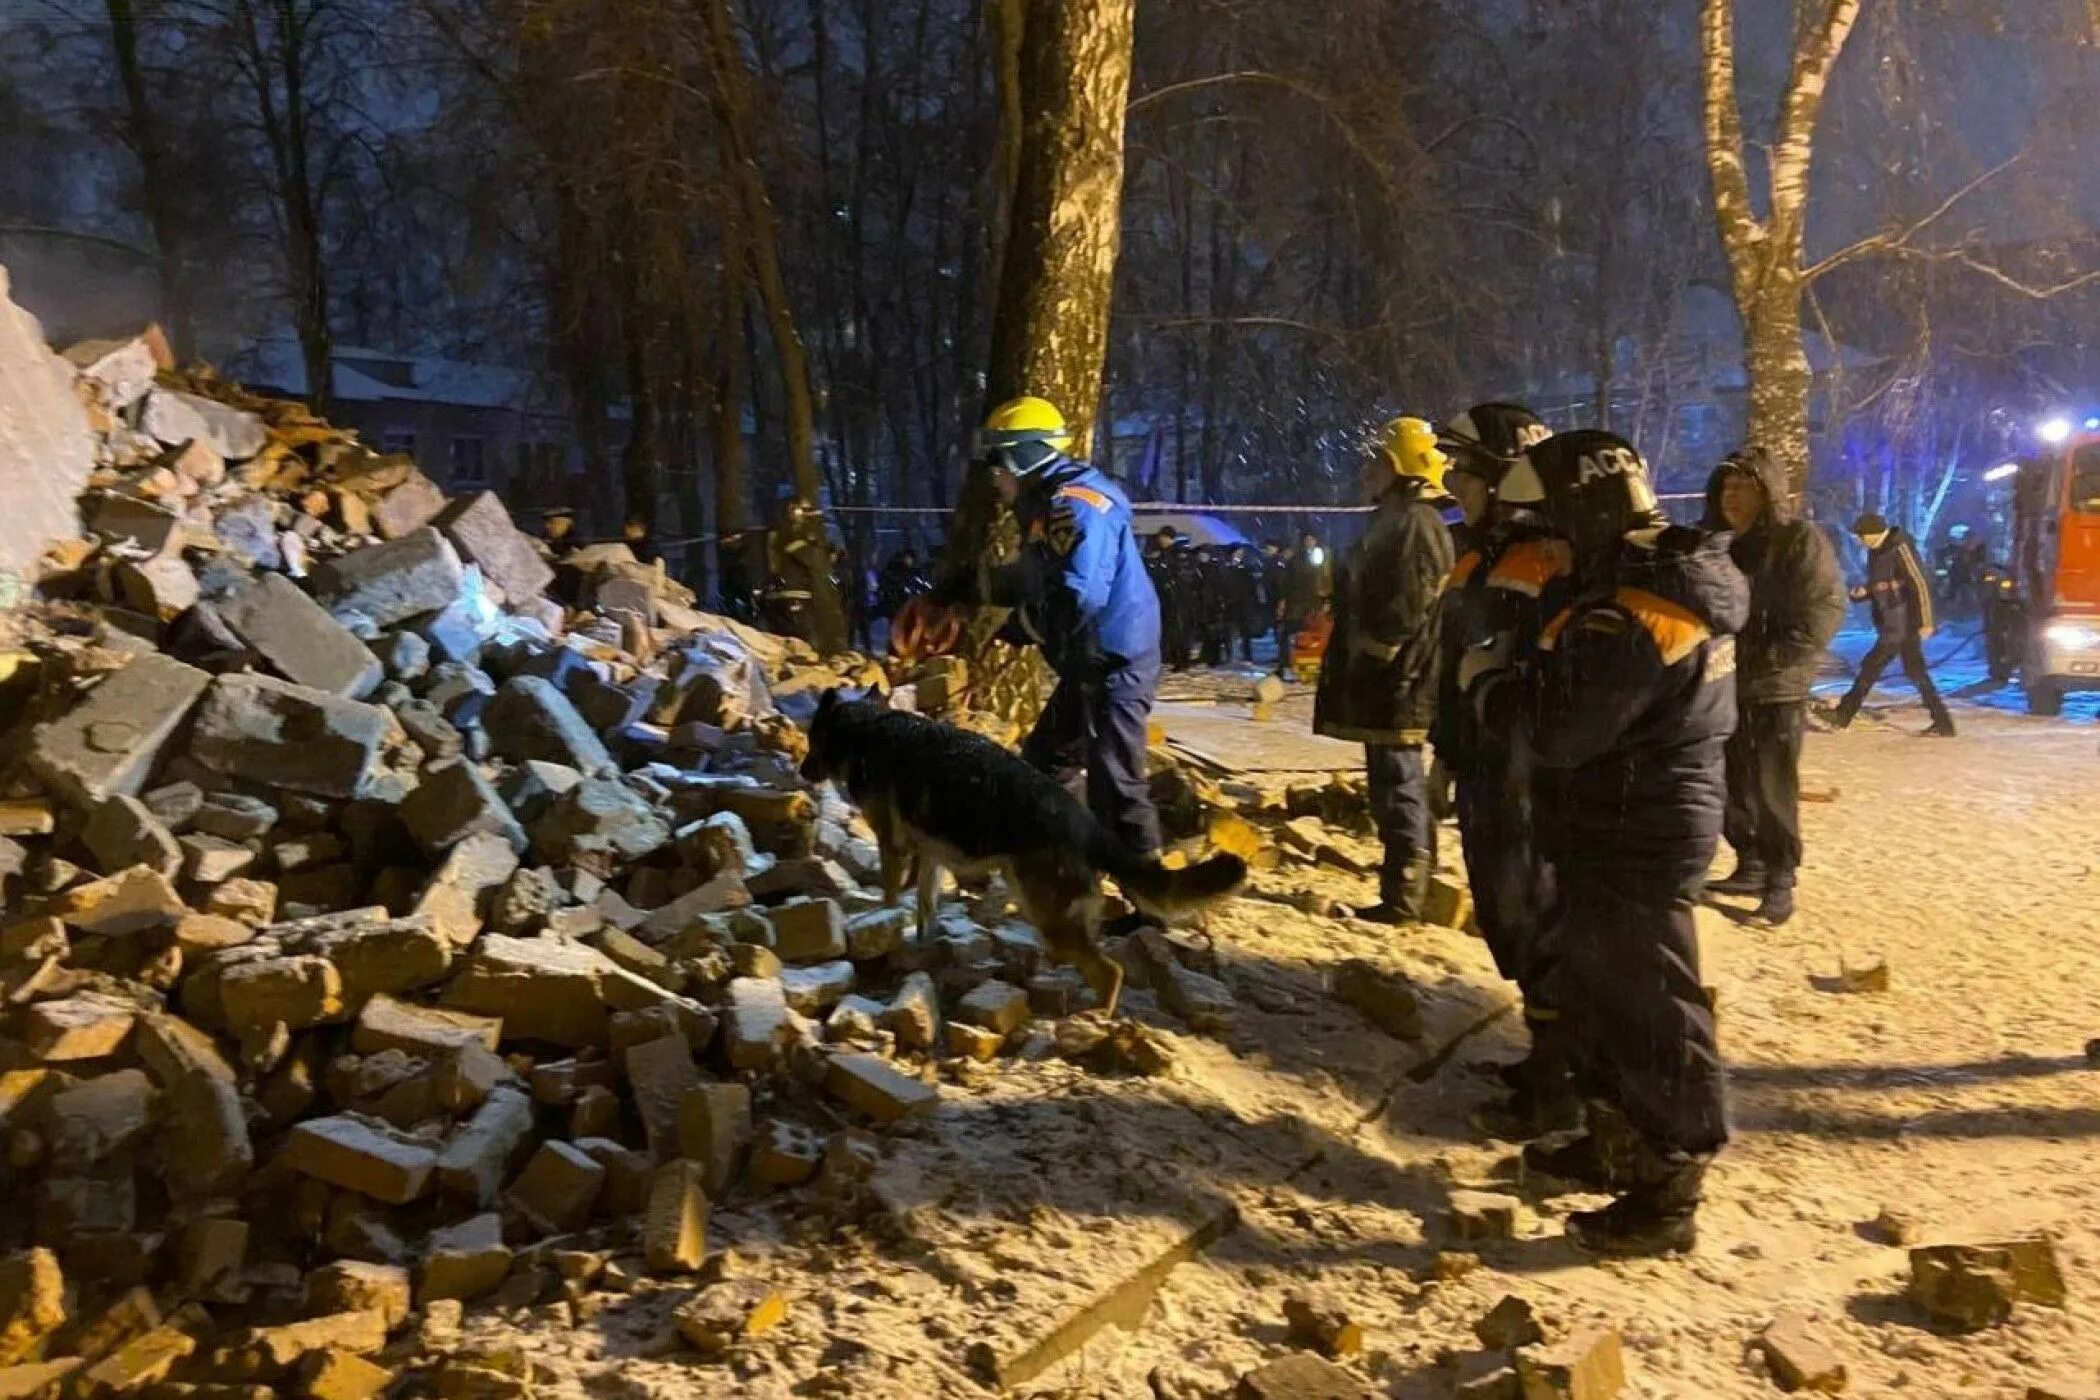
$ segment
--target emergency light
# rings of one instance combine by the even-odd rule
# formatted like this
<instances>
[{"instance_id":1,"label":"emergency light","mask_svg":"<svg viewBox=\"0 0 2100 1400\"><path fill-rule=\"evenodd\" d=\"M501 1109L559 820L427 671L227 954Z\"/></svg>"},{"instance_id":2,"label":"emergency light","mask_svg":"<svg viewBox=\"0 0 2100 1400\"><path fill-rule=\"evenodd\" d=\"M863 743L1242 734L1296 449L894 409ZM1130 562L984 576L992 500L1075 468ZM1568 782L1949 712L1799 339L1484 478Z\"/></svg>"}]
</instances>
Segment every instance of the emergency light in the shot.
<instances>
[{"instance_id":1,"label":"emergency light","mask_svg":"<svg viewBox=\"0 0 2100 1400\"><path fill-rule=\"evenodd\" d=\"M2037 436L2046 444L2054 446L2066 442L2072 434L2073 428L2070 420L2062 417L2056 417L2043 421L2037 428Z\"/></svg>"}]
</instances>

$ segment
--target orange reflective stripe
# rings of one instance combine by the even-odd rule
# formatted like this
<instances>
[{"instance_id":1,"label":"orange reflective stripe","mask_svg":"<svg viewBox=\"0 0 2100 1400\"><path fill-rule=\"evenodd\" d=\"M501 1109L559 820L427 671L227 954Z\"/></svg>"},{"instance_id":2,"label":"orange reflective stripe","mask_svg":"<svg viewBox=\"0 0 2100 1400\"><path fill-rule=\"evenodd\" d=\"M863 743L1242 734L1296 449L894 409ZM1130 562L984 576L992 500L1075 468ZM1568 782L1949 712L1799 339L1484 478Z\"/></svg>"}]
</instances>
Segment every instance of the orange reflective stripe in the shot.
<instances>
[{"instance_id":1,"label":"orange reflective stripe","mask_svg":"<svg viewBox=\"0 0 2100 1400\"><path fill-rule=\"evenodd\" d=\"M1561 634L1566 628L1574 616L1574 609L1570 607L1565 609L1547 623L1542 630L1538 644L1540 649L1549 651L1554 649Z\"/></svg>"},{"instance_id":2,"label":"orange reflective stripe","mask_svg":"<svg viewBox=\"0 0 2100 1400\"><path fill-rule=\"evenodd\" d=\"M1563 572L1554 556L1537 541L1525 541L1514 545L1497 561L1489 576L1489 586L1514 590L1537 598L1542 592L1544 587Z\"/></svg>"},{"instance_id":3,"label":"orange reflective stripe","mask_svg":"<svg viewBox=\"0 0 2100 1400\"><path fill-rule=\"evenodd\" d=\"M1107 514L1112 508L1112 501L1104 494L1091 488L1074 484L1069 484L1059 489L1058 495L1082 501L1092 506L1097 510Z\"/></svg>"},{"instance_id":4,"label":"orange reflective stripe","mask_svg":"<svg viewBox=\"0 0 2100 1400\"><path fill-rule=\"evenodd\" d=\"M1462 587L1468 582L1481 563L1481 556L1478 551L1469 551L1456 561L1446 578L1446 587Z\"/></svg>"},{"instance_id":5,"label":"orange reflective stripe","mask_svg":"<svg viewBox=\"0 0 2100 1400\"><path fill-rule=\"evenodd\" d=\"M1711 631L1695 613L1679 604L1644 590L1624 586L1616 591L1614 601L1645 628L1656 643L1666 665L1673 665L1689 656L1711 637Z\"/></svg>"}]
</instances>

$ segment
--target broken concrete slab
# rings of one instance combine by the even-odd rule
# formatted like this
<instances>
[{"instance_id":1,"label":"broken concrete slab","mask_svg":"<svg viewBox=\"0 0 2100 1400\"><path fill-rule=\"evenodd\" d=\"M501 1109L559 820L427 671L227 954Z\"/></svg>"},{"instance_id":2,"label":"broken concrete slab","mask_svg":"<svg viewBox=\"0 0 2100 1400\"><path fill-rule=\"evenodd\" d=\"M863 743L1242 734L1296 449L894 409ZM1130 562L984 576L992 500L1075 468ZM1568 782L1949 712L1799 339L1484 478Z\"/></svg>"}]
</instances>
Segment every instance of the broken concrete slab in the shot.
<instances>
[{"instance_id":1,"label":"broken concrete slab","mask_svg":"<svg viewBox=\"0 0 2100 1400\"><path fill-rule=\"evenodd\" d=\"M501 589L508 600L521 601L543 593L555 575L530 538L517 529L503 503L492 491L452 501L433 522L452 542L463 559L480 567L484 575Z\"/></svg>"},{"instance_id":2,"label":"broken concrete slab","mask_svg":"<svg viewBox=\"0 0 2100 1400\"><path fill-rule=\"evenodd\" d=\"M468 1200L484 1207L493 1204L517 1157L532 1140L535 1127L532 1101L520 1090L507 1086L494 1089L464 1125L452 1134L435 1164L440 1188L447 1197Z\"/></svg>"},{"instance_id":3,"label":"broken concrete slab","mask_svg":"<svg viewBox=\"0 0 2100 1400\"><path fill-rule=\"evenodd\" d=\"M351 1049L367 1054L395 1048L416 1056L439 1056L469 1044L493 1051L499 1043L502 1025L500 1018L480 1016L444 1008L419 1006L384 994L371 997L359 1012L351 1036Z\"/></svg>"},{"instance_id":4,"label":"broken concrete slab","mask_svg":"<svg viewBox=\"0 0 2100 1400\"><path fill-rule=\"evenodd\" d=\"M865 1052L849 1052L832 1056L824 1078L825 1090L848 1107L877 1122L890 1123L931 1113L939 1100L937 1088L905 1074L883 1057Z\"/></svg>"},{"instance_id":5,"label":"broken concrete slab","mask_svg":"<svg viewBox=\"0 0 2100 1400\"><path fill-rule=\"evenodd\" d=\"M484 935L442 993L444 1006L501 1018L512 1034L557 1045L580 1047L603 1042L609 1013L604 1000L604 983L618 969L594 949L550 939L521 939L491 933Z\"/></svg>"},{"instance_id":6,"label":"broken concrete slab","mask_svg":"<svg viewBox=\"0 0 2100 1400\"><path fill-rule=\"evenodd\" d=\"M147 394L140 421L142 429L161 443L174 447L195 440L206 442L219 456L230 461L246 461L262 451L268 439L266 426L257 415L201 396L158 386Z\"/></svg>"},{"instance_id":7,"label":"broken concrete slab","mask_svg":"<svg viewBox=\"0 0 2100 1400\"><path fill-rule=\"evenodd\" d=\"M190 912L166 875L144 866L134 866L110 876L73 887L47 905L45 911L71 928L87 933L128 934L171 926Z\"/></svg>"},{"instance_id":8,"label":"broken concrete slab","mask_svg":"<svg viewBox=\"0 0 2100 1400\"><path fill-rule=\"evenodd\" d=\"M118 793L94 808L82 831L82 839L104 874L113 874L134 866L144 866L172 879L179 873L185 857L173 834L135 797Z\"/></svg>"},{"instance_id":9,"label":"broken concrete slab","mask_svg":"<svg viewBox=\"0 0 2100 1400\"><path fill-rule=\"evenodd\" d=\"M311 580L316 598L340 621L357 628L384 629L421 614L440 610L457 598L465 568L451 543L434 528L424 527L382 544L369 546L315 567Z\"/></svg>"},{"instance_id":10,"label":"broken concrete slab","mask_svg":"<svg viewBox=\"0 0 2100 1400\"><path fill-rule=\"evenodd\" d=\"M268 572L243 582L211 604L221 620L276 674L295 684L355 699L363 698L379 683L383 670L379 657L286 576Z\"/></svg>"},{"instance_id":11,"label":"broken concrete slab","mask_svg":"<svg viewBox=\"0 0 2100 1400\"><path fill-rule=\"evenodd\" d=\"M427 766L417 784L400 805L401 819L427 853L437 856L476 832L487 832L504 840L514 851L523 854L528 844L526 833L477 766L467 760L455 758Z\"/></svg>"},{"instance_id":12,"label":"broken concrete slab","mask_svg":"<svg viewBox=\"0 0 2100 1400\"><path fill-rule=\"evenodd\" d=\"M649 855L670 840L670 829L643 798L622 781L612 778L588 778L554 800L530 830L535 859L554 865L577 864L603 876Z\"/></svg>"},{"instance_id":13,"label":"broken concrete slab","mask_svg":"<svg viewBox=\"0 0 2100 1400\"><path fill-rule=\"evenodd\" d=\"M176 735L212 681L210 674L156 653L139 657L103 680L85 700L60 717L37 726L31 735L27 762L32 772L50 791L77 808L88 809L115 795L138 795L170 739Z\"/></svg>"},{"instance_id":14,"label":"broken concrete slab","mask_svg":"<svg viewBox=\"0 0 2100 1400\"><path fill-rule=\"evenodd\" d=\"M263 675L237 674L218 677L198 707L188 749L191 757L213 771L266 786L336 798L358 797L374 775L386 750L400 739L400 731L385 709Z\"/></svg>"},{"instance_id":15,"label":"broken concrete slab","mask_svg":"<svg viewBox=\"0 0 2100 1400\"><path fill-rule=\"evenodd\" d=\"M1834 1394L1843 1392L1847 1384L1847 1368L1836 1352L1816 1335L1807 1319L1795 1313L1782 1312L1764 1330L1758 1341L1776 1383L1786 1392L1805 1391Z\"/></svg>"},{"instance_id":16,"label":"broken concrete slab","mask_svg":"<svg viewBox=\"0 0 2100 1400\"><path fill-rule=\"evenodd\" d=\"M552 683L538 676L516 675L503 683L481 717L495 753L517 764L539 759L572 768L588 776L606 772L615 766L605 746L567 697Z\"/></svg>"},{"instance_id":17,"label":"broken concrete slab","mask_svg":"<svg viewBox=\"0 0 2100 1400\"><path fill-rule=\"evenodd\" d=\"M426 1194L437 1168L438 1156L430 1144L375 1120L348 1114L305 1121L294 1127L277 1159L284 1167L390 1204L406 1204Z\"/></svg>"}]
</instances>

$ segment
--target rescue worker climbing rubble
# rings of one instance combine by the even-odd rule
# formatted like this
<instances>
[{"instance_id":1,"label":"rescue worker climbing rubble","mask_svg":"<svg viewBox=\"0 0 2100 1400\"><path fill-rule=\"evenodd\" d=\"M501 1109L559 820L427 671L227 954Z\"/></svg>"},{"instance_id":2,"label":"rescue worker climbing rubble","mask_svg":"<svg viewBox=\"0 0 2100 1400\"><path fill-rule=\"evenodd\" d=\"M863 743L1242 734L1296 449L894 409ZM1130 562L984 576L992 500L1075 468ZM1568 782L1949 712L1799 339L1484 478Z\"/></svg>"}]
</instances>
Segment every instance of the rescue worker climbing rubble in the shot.
<instances>
[{"instance_id":1,"label":"rescue worker climbing rubble","mask_svg":"<svg viewBox=\"0 0 2100 1400\"><path fill-rule=\"evenodd\" d=\"M1726 551L1726 538L1666 523L1639 453L1611 433L1585 431L1551 437L1525 454L1544 487L1547 519L1566 540L1574 602L1547 623L1530 665L1478 671L1465 693L1489 743L1525 744L1536 766L1537 833L1558 885L1549 937L1559 952L1551 983L1576 1089L1591 1102L1589 1132L1555 1148L1536 1142L1524 1149L1527 1167L1540 1174L1616 1195L1611 1206L1570 1215L1567 1233L1581 1248L1614 1255L1660 1254L1692 1247L1706 1167L1728 1139L1722 1067L1712 1009L1702 986L1694 910L1717 844L1725 796L1723 748L1736 720L1735 635L1748 615L1748 586Z\"/></svg>"},{"instance_id":2,"label":"rescue worker climbing rubble","mask_svg":"<svg viewBox=\"0 0 2100 1400\"><path fill-rule=\"evenodd\" d=\"M1148 856L1160 851L1161 837L1146 766L1147 729L1161 671L1160 605L1132 528L1130 504L1119 486L1097 468L1066 455L1074 441L1060 411L1041 398L1023 397L996 408L980 433L979 448L1014 489L1013 505L1024 540L1020 561L993 572L991 604L1015 609L1010 627L1041 649L1059 680L1023 750L1023 757L1041 770L1068 781L1084 769L1088 806L1125 844Z\"/></svg>"}]
</instances>

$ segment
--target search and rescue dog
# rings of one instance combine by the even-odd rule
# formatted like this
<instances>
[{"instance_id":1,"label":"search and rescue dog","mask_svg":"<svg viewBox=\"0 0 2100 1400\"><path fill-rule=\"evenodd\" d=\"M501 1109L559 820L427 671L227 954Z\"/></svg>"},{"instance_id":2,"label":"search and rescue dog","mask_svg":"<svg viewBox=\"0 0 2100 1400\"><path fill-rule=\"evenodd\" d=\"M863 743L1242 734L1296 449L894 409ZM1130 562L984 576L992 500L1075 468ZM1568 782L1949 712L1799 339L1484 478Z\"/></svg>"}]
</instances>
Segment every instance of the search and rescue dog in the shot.
<instances>
[{"instance_id":1,"label":"search and rescue dog","mask_svg":"<svg viewBox=\"0 0 2100 1400\"><path fill-rule=\"evenodd\" d=\"M1124 845L1060 784L997 744L969 731L866 701L843 701L835 689L821 697L802 774L810 782L834 781L854 800L872 826L879 846L885 899L894 905L915 872L920 936L930 925L942 868L968 880L1003 873L1016 892L1023 915L1043 933L1052 958L1079 969L1105 1012L1115 1011L1124 973L1094 942L1101 903L1100 877L1107 874L1138 909L1167 922L1185 917L1235 892L1246 878L1246 867L1239 857L1224 853L1177 871Z\"/></svg>"}]
</instances>

